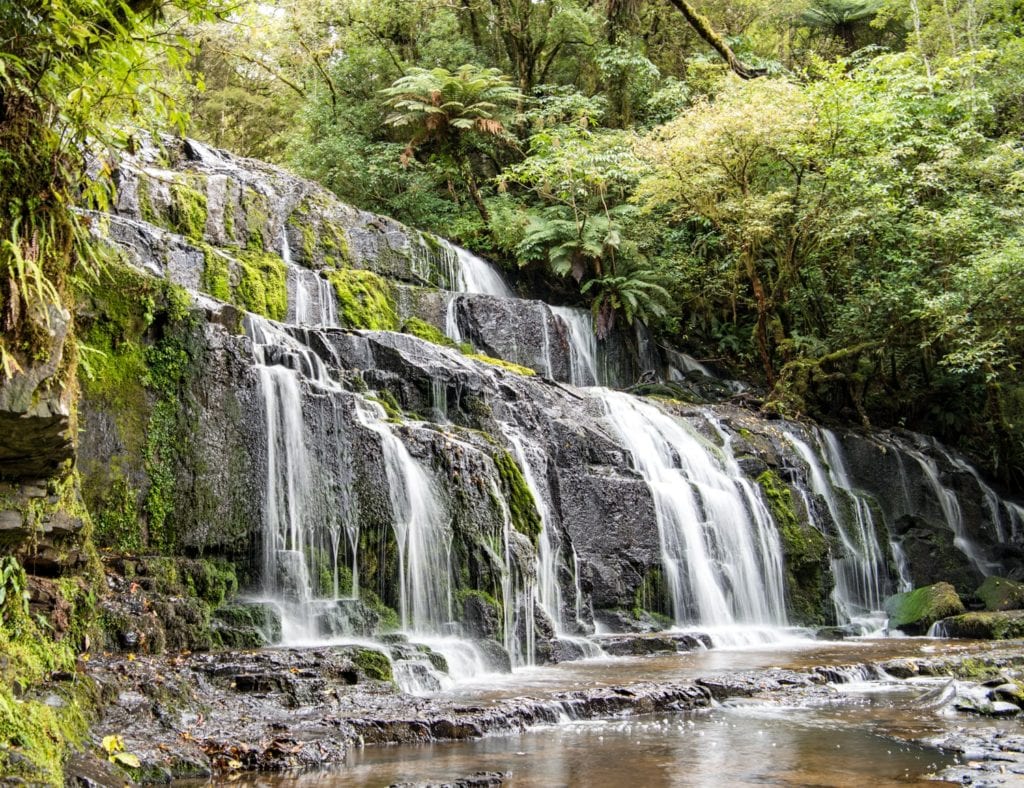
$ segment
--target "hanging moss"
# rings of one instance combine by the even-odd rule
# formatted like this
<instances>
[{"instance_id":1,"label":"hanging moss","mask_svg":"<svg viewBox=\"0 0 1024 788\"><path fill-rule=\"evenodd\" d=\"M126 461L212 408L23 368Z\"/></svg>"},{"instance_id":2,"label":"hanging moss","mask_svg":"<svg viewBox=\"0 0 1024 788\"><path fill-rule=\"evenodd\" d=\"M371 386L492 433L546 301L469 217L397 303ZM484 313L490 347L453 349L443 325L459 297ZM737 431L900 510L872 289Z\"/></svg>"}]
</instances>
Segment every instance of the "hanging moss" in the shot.
<instances>
[{"instance_id":1,"label":"hanging moss","mask_svg":"<svg viewBox=\"0 0 1024 788\"><path fill-rule=\"evenodd\" d=\"M238 303L247 310L281 322L287 317L287 272L286 265L277 255L264 253L241 253L238 258L241 269L241 277L235 294Z\"/></svg>"},{"instance_id":2,"label":"hanging moss","mask_svg":"<svg viewBox=\"0 0 1024 788\"><path fill-rule=\"evenodd\" d=\"M828 572L828 548L826 538L809 523L802 522L796 511L791 491L774 471L763 472L757 479L779 531L785 556L788 612L794 622L809 625L822 625L830 623L832 616L829 595L831 591Z\"/></svg>"},{"instance_id":3,"label":"hanging moss","mask_svg":"<svg viewBox=\"0 0 1024 788\"><path fill-rule=\"evenodd\" d=\"M227 257L208 245L204 245L204 267L200 283L201 290L216 298L225 301L231 301L230 272L230 265Z\"/></svg>"},{"instance_id":4,"label":"hanging moss","mask_svg":"<svg viewBox=\"0 0 1024 788\"><path fill-rule=\"evenodd\" d=\"M182 179L176 180L171 186L171 201L169 217L173 230L186 237L195 240L201 240L204 236L208 213L207 197L204 191L200 191L195 184L206 186L197 175L194 180Z\"/></svg>"},{"instance_id":5,"label":"hanging moss","mask_svg":"<svg viewBox=\"0 0 1024 788\"><path fill-rule=\"evenodd\" d=\"M513 527L536 543L540 534L542 523L533 495L513 457L506 451L500 451L493 457L501 479L511 516Z\"/></svg>"},{"instance_id":6,"label":"hanging moss","mask_svg":"<svg viewBox=\"0 0 1024 788\"><path fill-rule=\"evenodd\" d=\"M634 595L634 601L633 614L635 618L640 619L647 615L653 618L666 627L673 623L670 616L671 606L671 599L669 591L660 567L650 567L645 573L641 582Z\"/></svg>"},{"instance_id":7,"label":"hanging moss","mask_svg":"<svg viewBox=\"0 0 1024 788\"><path fill-rule=\"evenodd\" d=\"M464 353L467 357L478 361L510 371L523 376L536 376L536 371L530 368L501 359L496 358L480 353Z\"/></svg>"},{"instance_id":8,"label":"hanging moss","mask_svg":"<svg viewBox=\"0 0 1024 788\"><path fill-rule=\"evenodd\" d=\"M397 330L398 322L394 298L390 285L380 276L370 271L355 269L341 269L328 272L327 277L334 288L338 299L339 317L343 324L350 327L374 330Z\"/></svg>"},{"instance_id":9,"label":"hanging moss","mask_svg":"<svg viewBox=\"0 0 1024 788\"><path fill-rule=\"evenodd\" d=\"M401 329L402 333L406 333L439 345L455 348L456 343L435 326L417 317L411 317L406 320Z\"/></svg>"}]
</instances>

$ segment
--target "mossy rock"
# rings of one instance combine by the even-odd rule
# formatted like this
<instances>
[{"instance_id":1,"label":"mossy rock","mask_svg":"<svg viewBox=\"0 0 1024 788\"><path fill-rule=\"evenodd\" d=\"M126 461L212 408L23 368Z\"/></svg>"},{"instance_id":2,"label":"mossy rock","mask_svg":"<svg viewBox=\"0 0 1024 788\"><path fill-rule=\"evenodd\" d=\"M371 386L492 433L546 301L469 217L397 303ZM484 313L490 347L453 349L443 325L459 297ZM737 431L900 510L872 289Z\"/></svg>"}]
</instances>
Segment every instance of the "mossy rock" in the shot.
<instances>
[{"instance_id":1,"label":"mossy rock","mask_svg":"<svg viewBox=\"0 0 1024 788\"><path fill-rule=\"evenodd\" d=\"M944 637L969 639L1002 640L1024 638L1024 609L998 612L973 612L942 619L938 624L937 630Z\"/></svg>"},{"instance_id":2,"label":"mossy rock","mask_svg":"<svg viewBox=\"0 0 1024 788\"><path fill-rule=\"evenodd\" d=\"M501 479L513 526L517 531L530 538L533 543L537 543L543 524L532 493L520 469L512 456L506 451L499 451L493 458Z\"/></svg>"},{"instance_id":3,"label":"mossy rock","mask_svg":"<svg viewBox=\"0 0 1024 788\"><path fill-rule=\"evenodd\" d=\"M328 271L327 277L334 289L338 299L338 314L342 323L348 327L372 330L393 331L398 328L398 319L394 296L390 285L385 279L370 271L354 269Z\"/></svg>"},{"instance_id":4,"label":"mossy rock","mask_svg":"<svg viewBox=\"0 0 1024 788\"><path fill-rule=\"evenodd\" d=\"M1024 609L1024 583L995 576L989 576L975 592L975 596L983 603L986 611L1003 611Z\"/></svg>"},{"instance_id":5,"label":"mossy rock","mask_svg":"<svg viewBox=\"0 0 1024 788\"><path fill-rule=\"evenodd\" d=\"M965 612L965 608L955 588L949 583L941 582L931 585L915 589L909 592L894 595L887 598L884 603L884 607L889 616L889 627L900 629L910 635L925 635L933 623L948 617L957 616Z\"/></svg>"},{"instance_id":6,"label":"mossy rock","mask_svg":"<svg viewBox=\"0 0 1024 788\"><path fill-rule=\"evenodd\" d=\"M828 544L823 534L798 514L792 492L773 470L760 473L757 479L779 531L785 558L788 614L793 621L804 625L817 626L832 623L832 608L830 597L832 582L827 569L829 563Z\"/></svg>"},{"instance_id":7,"label":"mossy rock","mask_svg":"<svg viewBox=\"0 0 1024 788\"><path fill-rule=\"evenodd\" d=\"M466 357L524 376L536 376L536 371L530 368L501 359L496 358L480 353L465 353Z\"/></svg>"},{"instance_id":8,"label":"mossy rock","mask_svg":"<svg viewBox=\"0 0 1024 788\"><path fill-rule=\"evenodd\" d=\"M262 603L247 603L225 606L215 610L212 615L212 625L215 645L231 649L255 649L281 641L282 629L280 614L273 606Z\"/></svg>"},{"instance_id":9,"label":"mossy rock","mask_svg":"<svg viewBox=\"0 0 1024 788\"><path fill-rule=\"evenodd\" d=\"M435 344L453 348L457 347L456 343L435 326L417 317L411 317L406 320L401 329L402 333L406 333Z\"/></svg>"},{"instance_id":10,"label":"mossy rock","mask_svg":"<svg viewBox=\"0 0 1024 788\"><path fill-rule=\"evenodd\" d=\"M370 649L361 649L352 654L352 659L358 669L369 679L390 682L394 681L390 659L382 652Z\"/></svg>"},{"instance_id":11,"label":"mossy rock","mask_svg":"<svg viewBox=\"0 0 1024 788\"><path fill-rule=\"evenodd\" d=\"M241 266L241 276L235 295L239 305L250 311L277 321L284 321L287 316L287 267L281 258L273 254L257 252L244 252L239 254L238 260Z\"/></svg>"}]
</instances>

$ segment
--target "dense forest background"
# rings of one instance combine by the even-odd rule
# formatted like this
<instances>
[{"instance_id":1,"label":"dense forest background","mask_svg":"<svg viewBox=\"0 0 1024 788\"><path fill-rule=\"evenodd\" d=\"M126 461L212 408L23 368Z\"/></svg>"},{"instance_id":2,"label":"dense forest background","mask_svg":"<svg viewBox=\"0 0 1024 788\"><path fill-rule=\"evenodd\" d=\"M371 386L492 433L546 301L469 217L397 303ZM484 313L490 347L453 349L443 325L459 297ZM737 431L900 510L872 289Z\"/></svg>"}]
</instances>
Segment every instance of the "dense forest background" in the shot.
<instances>
[{"instance_id":1,"label":"dense forest background","mask_svg":"<svg viewBox=\"0 0 1024 788\"><path fill-rule=\"evenodd\" d=\"M598 336L627 321L643 320L661 343L680 347L734 376L759 382L768 412L923 431L965 450L1008 487L1024 484L1024 389L1019 370L1024 351L1024 9L1011 0L708 0L288 0L276 3L62 0L48 3L0 3L1 297L3 375L23 367L53 305L66 302L67 280L91 269L81 217L68 208L110 199L84 150L134 145L135 128L163 124L239 154L271 160L324 184L346 201L443 235L499 263L523 294L591 307Z\"/></svg>"}]
</instances>

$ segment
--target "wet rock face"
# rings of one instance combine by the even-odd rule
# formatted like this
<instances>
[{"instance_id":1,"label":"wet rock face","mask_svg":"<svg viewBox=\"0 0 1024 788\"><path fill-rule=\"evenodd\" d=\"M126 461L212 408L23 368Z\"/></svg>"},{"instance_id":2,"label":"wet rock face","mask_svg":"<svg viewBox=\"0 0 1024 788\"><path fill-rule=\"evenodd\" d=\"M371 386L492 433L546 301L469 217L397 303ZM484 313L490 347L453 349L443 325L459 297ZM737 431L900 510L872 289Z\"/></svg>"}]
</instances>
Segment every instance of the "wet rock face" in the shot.
<instances>
[{"instance_id":1,"label":"wet rock face","mask_svg":"<svg viewBox=\"0 0 1024 788\"><path fill-rule=\"evenodd\" d=\"M47 345L39 351L46 360L26 366L11 377L0 380L0 479L46 479L55 473L62 464L73 456L74 438L70 430L71 396L72 388L60 375L70 323L70 315L52 307L50 313L51 336Z\"/></svg>"},{"instance_id":2,"label":"wet rock face","mask_svg":"<svg viewBox=\"0 0 1024 788\"><path fill-rule=\"evenodd\" d=\"M387 404L391 430L426 471L451 522L453 590L497 591L504 559L494 549L505 516L493 490L509 491L495 464L520 441L545 461L537 467L549 528L556 540L562 623L585 632L596 619L618 631L663 628L668 611L657 573L663 561L654 500L623 441L610 429L600 395L553 382L568 379L573 362L566 323L539 301L461 294L454 301L459 328L480 350L545 372L532 378L469 359L456 350L390 331L286 327L291 337L312 350L331 373L331 386L303 378L299 387L305 444L318 490L311 505L324 545L334 537L326 525L357 526L362 587L375 589L385 606L398 606L397 553L381 436L360 421L365 394ZM300 275L323 285L326 269L357 269L381 276L396 330L411 316L441 328L449 316L450 294L436 288L452 285L452 251L431 237L341 204L317 186L271 167L186 142L169 145L169 160L152 150L123 163L117 213L110 222L109 236L139 268L198 291L236 300L253 263L272 257L288 288L283 318L296 320L295 284ZM267 548L262 533L267 501L268 436L265 390L252 340L243 335L241 309L198 294L191 309L200 319L188 346L193 365L180 402L193 427L176 458L168 528L183 553L228 557L240 567L243 585L259 587ZM872 497L890 592L896 588L895 556L888 547L889 535L901 543L914 585L952 579L962 591L978 586L982 575L958 548L947 491L955 499L958 525L979 546L981 562L1007 555L1013 564L1021 534L1003 522L1002 542L987 513L990 502L975 475L937 447L910 436L866 436L842 435L853 486ZM833 607L827 567L841 548L833 535L817 536L829 514L822 498L810 491L808 471L783 434L802 428L722 404L687 408L661 403L718 452L726 439L741 471L752 482L772 475L792 517L790 532L816 549L797 551L791 538L787 555L804 558L787 576L790 617L796 623L827 623ZM115 482L114 465L140 502L151 487L143 451L119 434L112 407L84 398L80 466L106 490ZM601 347L606 380L621 386L652 378L665 361L644 330L622 327ZM719 399L733 389L721 381L713 387L678 354L668 357L678 381L636 389L655 396ZM521 577L533 580L537 534L521 533L513 538L512 558ZM497 633L488 607L458 605L465 625L483 637ZM347 621L367 632L368 612L332 611L320 622L325 631L336 632ZM269 349L266 363L295 367L294 352ZM341 538L341 563L350 563L349 545ZM544 622L537 627L538 638L550 640Z\"/></svg>"}]
</instances>

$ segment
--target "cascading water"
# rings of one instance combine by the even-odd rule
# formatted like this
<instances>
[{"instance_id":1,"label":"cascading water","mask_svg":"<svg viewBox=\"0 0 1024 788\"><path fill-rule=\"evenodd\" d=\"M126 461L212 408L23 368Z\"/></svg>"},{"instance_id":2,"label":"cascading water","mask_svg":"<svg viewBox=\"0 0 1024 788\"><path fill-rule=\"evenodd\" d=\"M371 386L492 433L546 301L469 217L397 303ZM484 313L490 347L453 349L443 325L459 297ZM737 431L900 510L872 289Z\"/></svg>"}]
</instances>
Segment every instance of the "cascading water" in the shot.
<instances>
[{"instance_id":1,"label":"cascading water","mask_svg":"<svg viewBox=\"0 0 1024 788\"><path fill-rule=\"evenodd\" d=\"M470 252L447 241L441 239L441 245L447 253L444 257L447 269L445 275L451 291L462 293L490 295L505 298L515 298L515 295L491 264Z\"/></svg>"},{"instance_id":2,"label":"cascading water","mask_svg":"<svg viewBox=\"0 0 1024 788\"><path fill-rule=\"evenodd\" d=\"M590 314L586 310L570 307L550 306L551 311L564 326L566 330L570 348L570 366L571 384L578 386L589 386L600 385L602 381L599 372L597 340L593 330Z\"/></svg>"},{"instance_id":3,"label":"cascading water","mask_svg":"<svg viewBox=\"0 0 1024 788\"><path fill-rule=\"evenodd\" d=\"M956 493L942 484L937 463L934 459L915 449L907 449L907 453L918 463L940 508L947 526L954 536L954 544L968 559L981 575L985 576L997 572L999 567L985 559L977 545L967 533L960 504Z\"/></svg>"},{"instance_id":4,"label":"cascading water","mask_svg":"<svg viewBox=\"0 0 1024 788\"><path fill-rule=\"evenodd\" d=\"M611 427L632 455L634 466L646 480L654 499L664 569L676 623L715 627L760 626L776 627L786 624L781 543L765 504L735 463L727 443L721 456L716 456L690 430L655 407L623 393L605 391L600 393Z\"/></svg>"},{"instance_id":5,"label":"cascading water","mask_svg":"<svg viewBox=\"0 0 1024 788\"><path fill-rule=\"evenodd\" d=\"M445 254L443 258L445 265L444 276L453 295L449 298L446 309L445 334L457 344L464 340L458 321L459 296L454 294L477 294L506 298L516 298L514 294L491 264L466 250L442 239L441 244Z\"/></svg>"},{"instance_id":6,"label":"cascading water","mask_svg":"<svg viewBox=\"0 0 1024 788\"><path fill-rule=\"evenodd\" d=\"M358 407L358 417L363 425L379 435L388 482L399 563L400 620L404 630L435 635L452 619L452 589L450 563L451 530L447 514L434 493L432 484L423 468L413 459L405 445L384 423L386 415L382 407L373 402L365 402Z\"/></svg>"},{"instance_id":7,"label":"cascading water","mask_svg":"<svg viewBox=\"0 0 1024 788\"><path fill-rule=\"evenodd\" d=\"M317 638L316 611L311 603L315 597L309 563L313 551L328 547L334 558L335 576L333 584L337 587L337 528L331 528L332 512L325 511L313 494L302 409L301 377L318 386L332 386L326 368L316 354L267 320L250 314L246 319L246 329L252 340L263 403L266 434L266 490L263 515L263 588L265 595L281 604L284 642L308 641Z\"/></svg>"},{"instance_id":8,"label":"cascading water","mask_svg":"<svg viewBox=\"0 0 1024 788\"><path fill-rule=\"evenodd\" d=\"M854 489L847 473L841 447L833 432L823 430L815 433L816 443L826 459L827 471L822 465L818 453L794 433L788 432L784 435L806 464L812 491L824 500L831 522L827 525L815 521L814 507L808 504L807 509L814 525L824 533L833 532L839 537L841 553L832 557L831 566L835 582L833 599L838 619L843 622L859 624L869 631L880 629L884 625L885 613L881 612L883 600L891 591L886 564L886 556L878 542L876 528L870 505L866 498Z\"/></svg>"}]
</instances>

